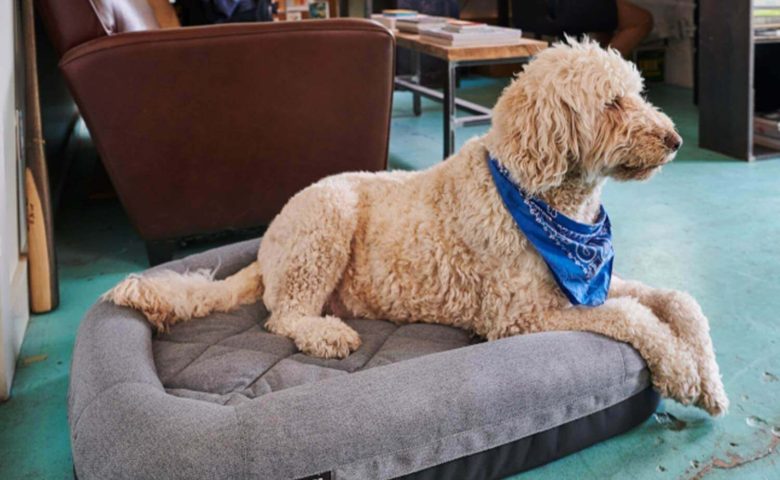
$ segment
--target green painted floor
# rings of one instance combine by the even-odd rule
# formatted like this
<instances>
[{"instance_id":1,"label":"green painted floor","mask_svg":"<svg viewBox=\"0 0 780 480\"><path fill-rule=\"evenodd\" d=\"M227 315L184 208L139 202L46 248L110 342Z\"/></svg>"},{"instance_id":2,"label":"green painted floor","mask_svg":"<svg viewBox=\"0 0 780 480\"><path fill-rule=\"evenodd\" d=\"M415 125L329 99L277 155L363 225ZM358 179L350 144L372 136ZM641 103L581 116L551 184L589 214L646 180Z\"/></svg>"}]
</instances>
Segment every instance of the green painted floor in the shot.
<instances>
[{"instance_id":1,"label":"green painted floor","mask_svg":"<svg viewBox=\"0 0 780 480\"><path fill-rule=\"evenodd\" d=\"M686 142L677 160L647 184L609 184L603 198L614 225L617 255L616 272L651 284L688 290L699 299L712 324L712 332L733 410L726 418L713 421L697 410L666 401L661 407L678 419L653 418L631 432L521 476L525 479L700 478L780 479L780 341L780 159L747 165L697 148L697 115L689 90L664 86L652 86L649 97L674 118ZM69 363L75 331L88 306L102 293L126 274L146 267L142 245L116 203L88 201L75 197L63 207L56 221L62 304L54 313L33 317L26 336L10 401L0 405L0 479L71 479L71 461L66 420L66 397ZM422 117L412 116L410 94L396 93L390 152L392 165L397 168L424 168L439 161L441 149L441 107L424 99ZM487 105L492 104L504 83L495 80L475 79L462 81L462 96ZM458 143L485 130L483 126L460 130ZM181 255L211 246L215 242L188 247Z\"/></svg>"}]
</instances>

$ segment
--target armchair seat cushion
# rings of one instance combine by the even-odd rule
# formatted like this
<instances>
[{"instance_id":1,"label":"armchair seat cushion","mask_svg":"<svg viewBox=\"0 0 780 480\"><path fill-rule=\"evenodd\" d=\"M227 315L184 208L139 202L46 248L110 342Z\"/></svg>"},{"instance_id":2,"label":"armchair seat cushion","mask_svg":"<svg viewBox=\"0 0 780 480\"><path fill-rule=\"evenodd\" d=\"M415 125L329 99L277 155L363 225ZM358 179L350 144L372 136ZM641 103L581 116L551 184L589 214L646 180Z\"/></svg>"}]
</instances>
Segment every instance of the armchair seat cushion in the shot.
<instances>
[{"instance_id":1,"label":"armchair seat cushion","mask_svg":"<svg viewBox=\"0 0 780 480\"><path fill-rule=\"evenodd\" d=\"M79 331L72 369L69 410L74 459L79 478L239 478L294 479L319 474L330 479L435 478L500 478L552 460L629 429L646 419L656 408L659 397L650 389L647 368L637 353L627 345L594 334L567 332L526 335L485 343L463 331L439 325L416 324L400 326L377 320L347 319L364 340L360 349L344 360L321 360L298 353L291 341L263 330L268 311L259 304L177 325L170 333L155 336L139 312L100 302L90 310ZM217 249L162 266L175 269L218 268L217 277L230 275L255 259L257 240Z\"/></svg>"}]
</instances>

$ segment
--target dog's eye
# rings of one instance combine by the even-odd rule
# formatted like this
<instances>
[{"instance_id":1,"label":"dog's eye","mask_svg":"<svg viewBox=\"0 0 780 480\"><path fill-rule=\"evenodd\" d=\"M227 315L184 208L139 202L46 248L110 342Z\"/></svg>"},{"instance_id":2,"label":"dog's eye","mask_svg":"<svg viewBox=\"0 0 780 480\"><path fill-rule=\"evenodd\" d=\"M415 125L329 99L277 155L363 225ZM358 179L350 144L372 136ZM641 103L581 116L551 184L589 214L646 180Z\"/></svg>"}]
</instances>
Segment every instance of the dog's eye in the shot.
<instances>
[{"instance_id":1,"label":"dog's eye","mask_svg":"<svg viewBox=\"0 0 780 480\"><path fill-rule=\"evenodd\" d=\"M616 98L606 104L607 109L611 109L615 110L620 108L621 107L620 100L619 98Z\"/></svg>"}]
</instances>

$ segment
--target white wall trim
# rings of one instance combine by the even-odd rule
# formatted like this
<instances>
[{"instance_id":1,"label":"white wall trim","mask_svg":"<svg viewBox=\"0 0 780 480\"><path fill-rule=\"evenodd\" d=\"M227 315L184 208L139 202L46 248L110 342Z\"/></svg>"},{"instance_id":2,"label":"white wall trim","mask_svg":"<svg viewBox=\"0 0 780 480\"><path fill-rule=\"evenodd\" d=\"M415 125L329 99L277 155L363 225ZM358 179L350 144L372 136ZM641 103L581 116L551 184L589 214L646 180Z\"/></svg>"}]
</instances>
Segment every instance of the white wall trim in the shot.
<instances>
[{"instance_id":1,"label":"white wall trim","mask_svg":"<svg viewBox=\"0 0 780 480\"><path fill-rule=\"evenodd\" d=\"M29 319L27 271L27 260L19 252L19 184L18 157L21 153L18 147L17 106L23 99L18 96L19 86L17 82L17 55L22 55L19 40L19 0L0 1L0 399L6 399L10 392L16 361Z\"/></svg>"}]
</instances>

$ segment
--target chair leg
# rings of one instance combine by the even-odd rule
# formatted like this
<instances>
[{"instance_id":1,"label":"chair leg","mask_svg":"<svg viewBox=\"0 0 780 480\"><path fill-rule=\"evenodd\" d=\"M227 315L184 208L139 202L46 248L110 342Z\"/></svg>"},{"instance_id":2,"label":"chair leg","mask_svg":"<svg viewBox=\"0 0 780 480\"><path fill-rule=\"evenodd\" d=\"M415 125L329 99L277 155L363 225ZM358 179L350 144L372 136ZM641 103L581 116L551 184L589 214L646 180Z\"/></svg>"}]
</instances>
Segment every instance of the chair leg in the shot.
<instances>
[{"instance_id":1,"label":"chair leg","mask_svg":"<svg viewBox=\"0 0 780 480\"><path fill-rule=\"evenodd\" d=\"M176 245L176 240L157 240L155 241L146 241L146 247L147 255L150 266L155 266L172 260Z\"/></svg>"}]
</instances>

